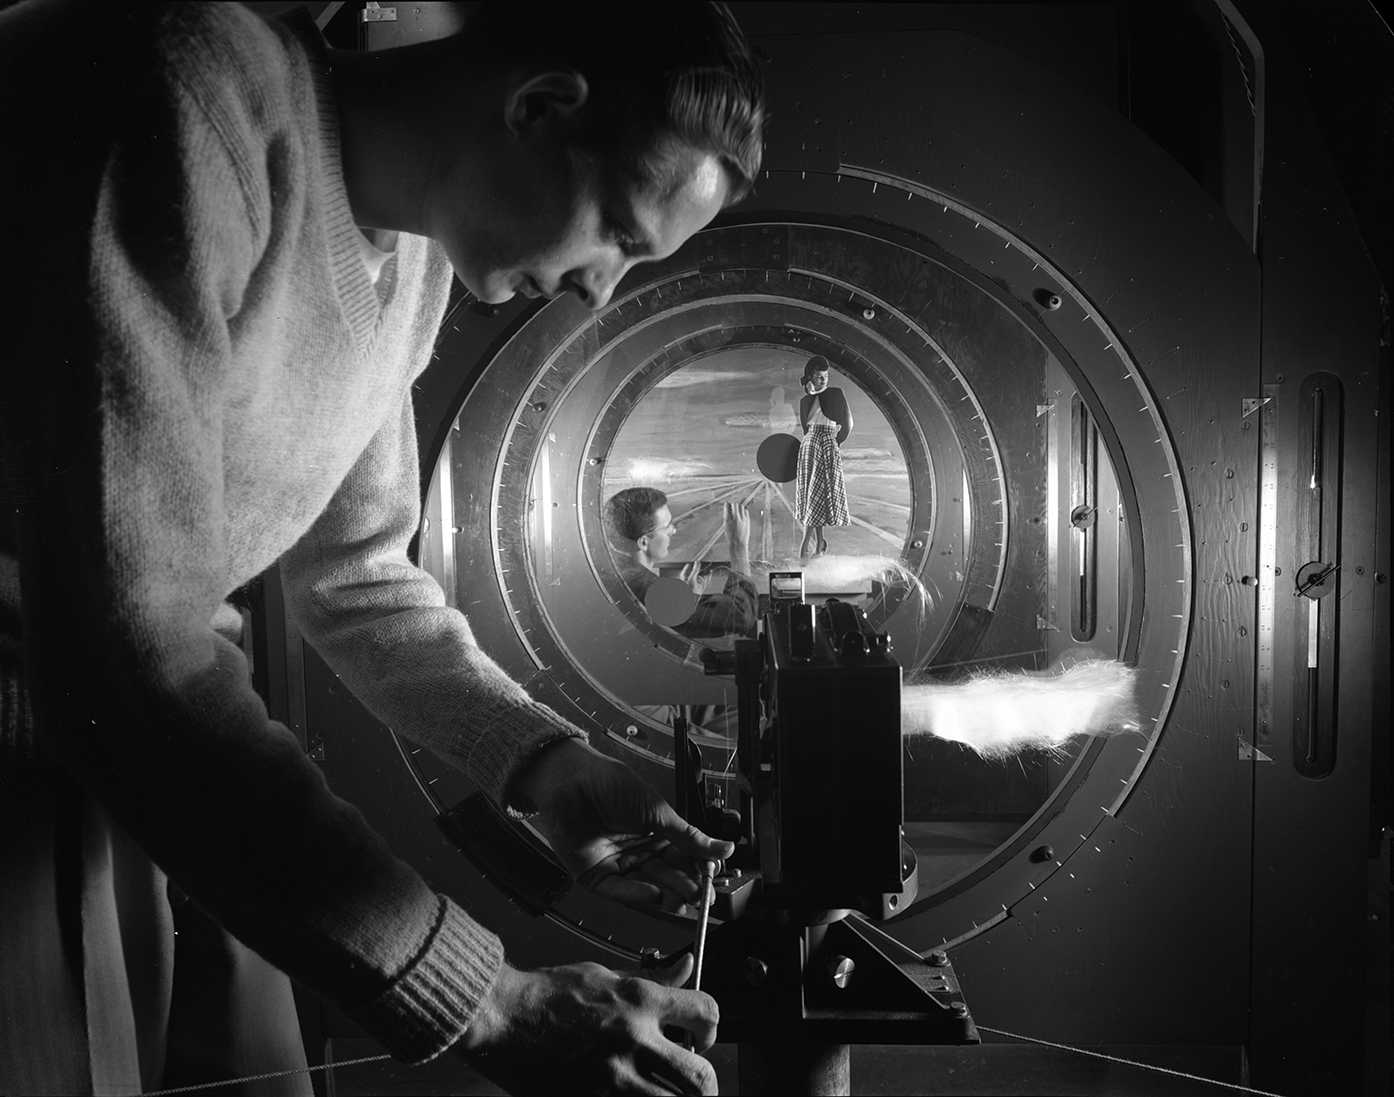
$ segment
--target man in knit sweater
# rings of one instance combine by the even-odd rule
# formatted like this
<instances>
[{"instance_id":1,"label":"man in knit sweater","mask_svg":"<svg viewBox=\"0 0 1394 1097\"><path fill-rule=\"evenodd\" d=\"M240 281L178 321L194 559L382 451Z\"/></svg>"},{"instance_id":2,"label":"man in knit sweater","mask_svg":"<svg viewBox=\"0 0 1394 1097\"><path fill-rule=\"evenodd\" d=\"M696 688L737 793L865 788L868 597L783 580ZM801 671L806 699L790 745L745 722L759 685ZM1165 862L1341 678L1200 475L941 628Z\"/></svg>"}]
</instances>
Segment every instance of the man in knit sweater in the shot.
<instances>
[{"instance_id":1,"label":"man in knit sweater","mask_svg":"<svg viewBox=\"0 0 1394 1097\"><path fill-rule=\"evenodd\" d=\"M748 187L759 162L760 76L729 14L715 5L484 7L459 37L372 55L330 52L306 19L270 25L237 5L25 4L0 12L0 89L9 113L0 187L9 211L0 311L0 1003L0 1092L133 1092L303 1066L287 985L259 957L332 999L400 1058L419 1062L452 1047L511 1090L715 1092L710 1065L663 1036L664 1024L689 1029L701 1049L715 1039L715 1003L682 986L685 964L646 982L586 964L524 973L506 964L498 938L428 886L340 799L251 690L228 594L279 561L292 613L319 653L386 724L455 761L500 804L533 816L572 872L619 900L674 904L697 896L685 860L730 851L683 824L653 791L505 676L404 550L419 521L411 383L426 365L453 275L483 301L572 292L599 309L632 264L668 255ZM225 1048L197 1062L183 1022L199 989L186 987L167 893L188 895L229 934ZM309 1092L303 1073L261 1091Z\"/></svg>"}]
</instances>

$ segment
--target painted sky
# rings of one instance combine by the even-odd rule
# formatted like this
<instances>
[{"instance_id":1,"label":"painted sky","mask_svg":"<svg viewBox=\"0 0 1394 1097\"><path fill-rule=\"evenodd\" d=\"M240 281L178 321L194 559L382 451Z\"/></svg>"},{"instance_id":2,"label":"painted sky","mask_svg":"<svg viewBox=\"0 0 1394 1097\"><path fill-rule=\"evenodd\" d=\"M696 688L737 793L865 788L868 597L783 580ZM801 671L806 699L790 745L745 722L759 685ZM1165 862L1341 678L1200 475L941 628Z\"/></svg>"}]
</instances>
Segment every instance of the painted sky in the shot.
<instances>
[{"instance_id":1,"label":"painted sky","mask_svg":"<svg viewBox=\"0 0 1394 1097\"><path fill-rule=\"evenodd\" d=\"M674 560L709 559L724 554L720 503L741 500L752 510L751 549L757 560L783 560L799 548L802 530L793 520L794 484L769 484L756 467L759 445L772 434L785 433L798 438L797 405L803 394L799 381L807 355L776 348L740 347L712 354L669 375L638 403L618 432L607 459L603 498L629 486L653 486L666 492L679 525L671 546ZM833 370L829 384L843 389L853 417L853 431L841 450L852 525L828 532L830 551L852 554L899 554L908 530L910 500L909 481L901 448L884 416L852 380Z\"/></svg>"},{"instance_id":2,"label":"painted sky","mask_svg":"<svg viewBox=\"0 0 1394 1097\"><path fill-rule=\"evenodd\" d=\"M667 376L639 403L619 431L608 458L606 493L637 482L665 488L673 481L705 476L758 476L754 457L760 443L773 432L799 436L796 407L803 394L799 382L806 355L776 348L740 347L710 355ZM833 371L829 384L843 388L854 420L854 430L842 449L846 477L869 477L885 481L881 488L894 492L897 482L903 491L902 501L908 505L908 479L901 450L884 416L853 382Z\"/></svg>"}]
</instances>

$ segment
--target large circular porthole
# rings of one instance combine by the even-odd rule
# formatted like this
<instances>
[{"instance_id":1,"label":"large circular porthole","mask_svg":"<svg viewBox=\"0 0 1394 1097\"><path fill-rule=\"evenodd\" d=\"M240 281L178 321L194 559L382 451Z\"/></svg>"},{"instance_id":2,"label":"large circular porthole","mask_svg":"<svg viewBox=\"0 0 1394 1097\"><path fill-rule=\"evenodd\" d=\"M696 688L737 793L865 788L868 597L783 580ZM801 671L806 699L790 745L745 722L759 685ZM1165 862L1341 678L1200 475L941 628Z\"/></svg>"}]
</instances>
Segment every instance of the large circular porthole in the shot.
<instances>
[{"instance_id":1,"label":"large circular porthole","mask_svg":"<svg viewBox=\"0 0 1394 1097\"><path fill-rule=\"evenodd\" d=\"M591 731L594 743L631 763L661 790L673 784L670 714L682 706L735 710L732 681L706 674L699 654L714 638L693 639L652 619L624 583L603 508L615 492L641 485L663 491L675 522L667 569L725 564L720 503L738 501L750 509L752 576L761 590L770 571L806 567L811 597L854 600L890 638L908 680L953 678L987 669L1042 669L1071 653L1144 660L1141 625L1151 517L1138 511L1133 477L1165 475L1169 454L1151 417L1147 448L1134 420L1118 422L1125 402L1132 417L1151 407L1138 373L1115 346L1106 348L1107 374L1066 346L995 270L992 278L932 240L890 225L806 215L754 215L699 235L670 260L636 272L606 309L593 316L563 299L531 311L460 394L440 452L426 513L457 532L422 559L452 591L495 657L535 695ZM933 738L906 742L905 829L921 860L920 898L894 925L913 945L928 947L989 921L956 912L982 880L1012 863L1038 832L1111 791L1089 776L1104 763L1126 787L1151 745L1145 734L995 763ZM856 422L843 451L851 525L828 531L829 557L854 565L834 575L800 556L789 486L761 475L757 450L772 434L791 433L802 364L815 354L826 358ZM554 905L553 916L587 933L603 917L610 946L630 950L661 942L670 916L592 910L604 900L573 894ZM715 780L730 771L734 741L715 723L694 736ZM1142 681L1147 715L1157 721L1167 701L1167 665ZM1017 264L1041 266L1026 245L992 226ZM982 217L944 204L945 223L982 231ZM1069 302L1070 286L1057 275L1050 286Z\"/></svg>"}]
</instances>

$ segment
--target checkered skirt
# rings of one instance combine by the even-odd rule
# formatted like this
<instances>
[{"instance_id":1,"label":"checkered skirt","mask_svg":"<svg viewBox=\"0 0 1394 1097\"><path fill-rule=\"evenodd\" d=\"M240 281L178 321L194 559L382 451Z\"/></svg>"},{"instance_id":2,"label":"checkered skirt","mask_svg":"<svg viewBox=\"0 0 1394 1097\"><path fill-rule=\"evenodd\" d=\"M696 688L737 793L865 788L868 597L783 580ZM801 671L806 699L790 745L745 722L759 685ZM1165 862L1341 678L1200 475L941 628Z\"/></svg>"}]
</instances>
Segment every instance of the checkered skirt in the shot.
<instances>
[{"instance_id":1,"label":"checkered skirt","mask_svg":"<svg viewBox=\"0 0 1394 1097\"><path fill-rule=\"evenodd\" d=\"M795 501L795 516L800 525L843 526L851 524L837 438L838 426L828 424L812 425L801 443L798 456Z\"/></svg>"}]
</instances>

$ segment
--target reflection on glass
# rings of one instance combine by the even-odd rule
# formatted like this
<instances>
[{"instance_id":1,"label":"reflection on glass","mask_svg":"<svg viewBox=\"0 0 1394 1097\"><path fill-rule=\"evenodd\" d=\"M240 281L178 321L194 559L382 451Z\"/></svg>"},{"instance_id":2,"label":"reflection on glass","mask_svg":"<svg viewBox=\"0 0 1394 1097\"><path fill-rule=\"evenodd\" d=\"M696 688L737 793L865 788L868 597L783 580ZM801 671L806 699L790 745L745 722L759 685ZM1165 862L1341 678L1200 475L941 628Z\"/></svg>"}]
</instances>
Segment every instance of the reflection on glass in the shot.
<instances>
[{"instance_id":1,"label":"reflection on glass","mask_svg":"<svg viewBox=\"0 0 1394 1097\"><path fill-rule=\"evenodd\" d=\"M937 389L914 404L920 379L824 348L832 360L803 386L811 351L749 341L673 352L680 365L615 349L592 360L553 406L530 463L524 534L532 589L564 656L545 669L581 679L610 703L609 734L649 760L670 760L674 719L684 716L709 774L725 789L734 752L736 695L730 678L704 675L699 652L750 634L766 601L771 571L801 572L808 602L835 597L858 604L890 634L908 683L952 682L987 670L1044 670L1078 647L1079 576L1070 545L1092 513L1097 550L1088 555L1098 654L1115 655L1126 613L1127 532L1108 455L1069 415L1074 385L1053 360L1036 378L1005 368L990 381L1005 388L1048 382L1047 415L1034 403L1016 420L1017 402L1007 402L1000 429L1009 430L1019 495L1010 512L1030 518L1008 530L998 463L982 460L982 425L935 413L949 395L963 403L969 394ZM906 834L920 856L924 895L971 869L1044 806L1084 752L1085 740L1000 761L985 760L956 743L923 737L907 743L904 774ZM1008 539L1019 559L1039 560L1036 582L1001 583ZM784 463L771 473L768 450Z\"/></svg>"},{"instance_id":2,"label":"reflection on glass","mask_svg":"<svg viewBox=\"0 0 1394 1097\"><path fill-rule=\"evenodd\" d=\"M798 452L796 476L795 516L805 529L799 552L801 557L825 553L828 547L822 530L827 526L840 527L851 525L840 448L850 436L853 419L842 389L829 384L830 365L824 356L814 356L805 363L800 382L805 394L800 403L799 425L803 433Z\"/></svg>"},{"instance_id":3,"label":"reflection on glass","mask_svg":"<svg viewBox=\"0 0 1394 1097\"><path fill-rule=\"evenodd\" d=\"M664 492L651 486L632 486L616 492L606 503L605 524L610 548L623 581L654 620L691 639L718 639L754 635L759 609L757 593L750 576L748 511L743 503L723 503L727 564L718 569L704 571L699 560L686 561L676 575L664 576L659 568L670 560L672 543L678 528Z\"/></svg>"},{"instance_id":4,"label":"reflection on glass","mask_svg":"<svg viewBox=\"0 0 1394 1097\"><path fill-rule=\"evenodd\" d=\"M755 453L770 434L791 434L791 454L799 450L800 408L789 399L790 392L804 395L799 384L809 357L788 348L743 346L705 356L669 374L638 402L618 432L608 457L602 495L605 501L630 488L659 488L675 523L663 559L652 561L659 575L679 578L694 566L707 576L697 593L710 594L724 589L734 553L726 529L726 504L741 505L749 512L750 577L763 593L769 570L807 570L809 595L865 598L872 586L865 567L808 566L814 561L800 553L806 529L797 512L797 486L792 466L786 482L773 482L759 471ZM840 448L845 523L834 548L839 557L898 557L906 541L911 511L909 474L901 447L884 415L855 384L840 383L834 370L824 374L823 389L841 389L849 423L856 422L856 442Z\"/></svg>"}]
</instances>

